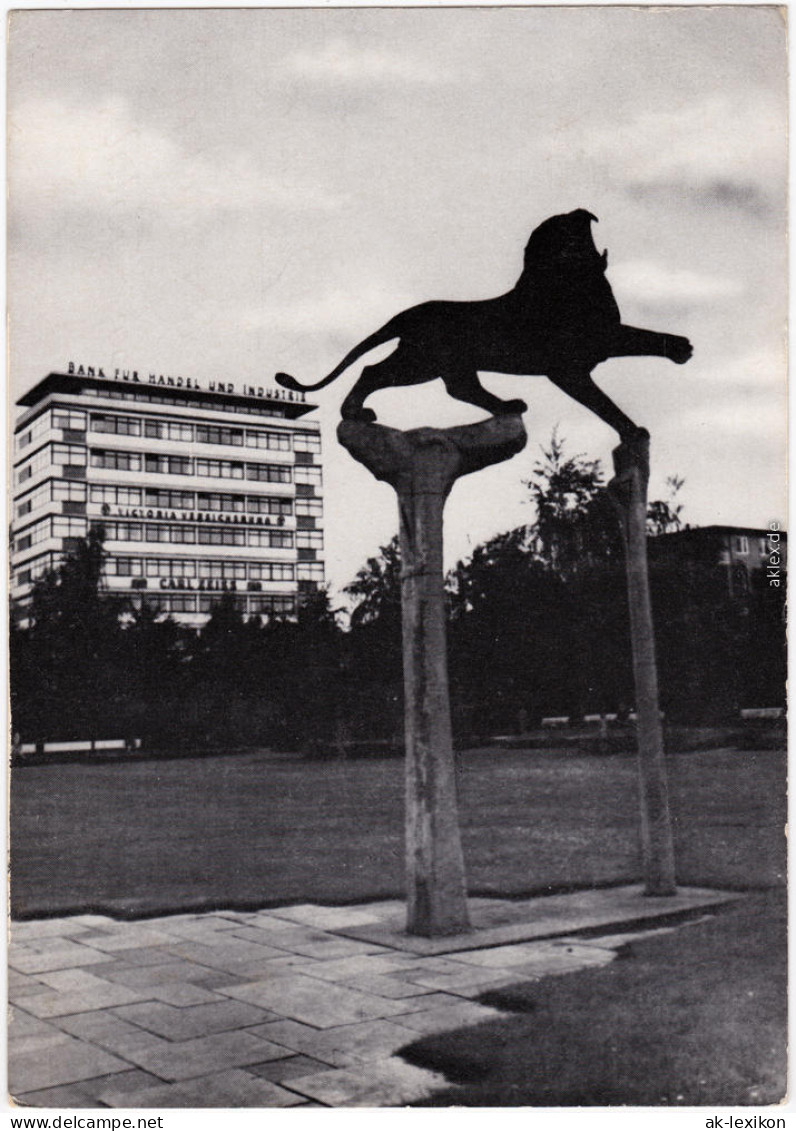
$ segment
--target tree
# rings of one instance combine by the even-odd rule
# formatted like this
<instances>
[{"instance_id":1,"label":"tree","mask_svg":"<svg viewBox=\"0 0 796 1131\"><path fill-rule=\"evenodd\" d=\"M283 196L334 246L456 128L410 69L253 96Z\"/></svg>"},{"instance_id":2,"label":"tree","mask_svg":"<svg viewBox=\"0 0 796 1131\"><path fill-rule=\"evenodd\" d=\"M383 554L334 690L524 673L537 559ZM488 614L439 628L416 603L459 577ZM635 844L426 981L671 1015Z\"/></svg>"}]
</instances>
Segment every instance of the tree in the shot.
<instances>
[{"instance_id":1,"label":"tree","mask_svg":"<svg viewBox=\"0 0 796 1131\"><path fill-rule=\"evenodd\" d=\"M118 606L105 598L102 579L104 530L100 526L91 528L86 538L78 540L60 567L43 575L34 585L28 611L28 628L13 632L11 665L13 726L31 736L51 737L55 733L82 737L95 733L107 714L125 693Z\"/></svg>"},{"instance_id":2,"label":"tree","mask_svg":"<svg viewBox=\"0 0 796 1131\"><path fill-rule=\"evenodd\" d=\"M647 534L653 536L679 531L682 527L681 516L684 504L677 504L675 500L686 481L676 475L667 476L666 484L670 491L666 500L654 500L649 503L647 515Z\"/></svg>"},{"instance_id":3,"label":"tree","mask_svg":"<svg viewBox=\"0 0 796 1131\"><path fill-rule=\"evenodd\" d=\"M531 528L533 552L538 559L562 578L570 578L608 560L615 560L622 551L617 523L604 489L605 479L600 461L586 459L581 453L568 457L565 453L565 442L559 438L557 428L553 432L547 447L542 449L542 459L534 465L532 479L526 481L537 514Z\"/></svg>"},{"instance_id":4,"label":"tree","mask_svg":"<svg viewBox=\"0 0 796 1131\"><path fill-rule=\"evenodd\" d=\"M351 627L358 628L382 620L393 621L400 618L401 598L401 582L400 577L401 563L399 538L395 534L388 544L379 548L378 555L368 559L366 564L357 573L353 581L343 591L357 602L351 612Z\"/></svg>"}]
</instances>

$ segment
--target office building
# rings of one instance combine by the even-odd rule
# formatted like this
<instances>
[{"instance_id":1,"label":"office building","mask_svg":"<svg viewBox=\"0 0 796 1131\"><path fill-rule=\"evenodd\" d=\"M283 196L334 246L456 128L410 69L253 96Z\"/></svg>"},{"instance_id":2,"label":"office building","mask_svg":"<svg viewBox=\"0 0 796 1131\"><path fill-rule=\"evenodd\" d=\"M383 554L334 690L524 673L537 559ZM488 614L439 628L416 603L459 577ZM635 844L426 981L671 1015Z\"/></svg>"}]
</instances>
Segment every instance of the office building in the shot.
<instances>
[{"instance_id":1,"label":"office building","mask_svg":"<svg viewBox=\"0 0 796 1131\"><path fill-rule=\"evenodd\" d=\"M59 565L94 523L105 531L104 592L134 608L144 601L185 624L201 626L222 593L232 593L246 616L293 615L302 596L323 583L323 496L319 424L304 417L313 409L301 393L229 383L68 364L67 371L50 373L18 401L23 411L15 428L12 533L12 598L23 613L36 579Z\"/></svg>"}]
</instances>

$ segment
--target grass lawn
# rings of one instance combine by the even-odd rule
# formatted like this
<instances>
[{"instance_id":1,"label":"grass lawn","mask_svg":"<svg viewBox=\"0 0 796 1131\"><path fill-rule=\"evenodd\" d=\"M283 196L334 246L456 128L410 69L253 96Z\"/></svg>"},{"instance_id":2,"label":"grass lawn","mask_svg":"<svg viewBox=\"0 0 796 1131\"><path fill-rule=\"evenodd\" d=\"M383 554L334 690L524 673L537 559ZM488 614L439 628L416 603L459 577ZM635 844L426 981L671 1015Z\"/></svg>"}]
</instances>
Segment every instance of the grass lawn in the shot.
<instances>
[{"instance_id":1,"label":"grass lawn","mask_svg":"<svg viewBox=\"0 0 796 1131\"><path fill-rule=\"evenodd\" d=\"M216 907L251 907L310 901L336 903L403 894L403 767L400 759L308 763L251 753L234 756L108 764L70 764L16 768L11 772L12 912L15 916L62 914L88 909L126 915ZM631 756L590 757L569 752L475 750L460 756L460 807L470 893L519 894L631 881L639 876L636 763ZM786 759L779 751L720 751L674 754L669 763L680 882L755 889L783 882Z\"/></svg>"},{"instance_id":2,"label":"grass lawn","mask_svg":"<svg viewBox=\"0 0 796 1131\"><path fill-rule=\"evenodd\" d=\"M480 1001L519 1011L505 1019L417 1041L401 1052L411 1062L440 1070L465 1086L437 1094L422 1106L491 1106L742 1105L779 1103L786 1094L786 967L785 894L783 889L753 896L713 919L646 940L628 943L615 963L483 995Z\"/></svg>"},{"instance_id":3,"label":"grass lawn","mask_svg":"<svg viewBox=\"0 0 796 1131\"><path fill-rule=\"evenodd\" d=\"M777 750L719 750L672 754L669 763L679 882L745 890L748 898L704 923L683 926L674 933L628 944L619 960L606 967L511 987L482 999L515 1011L486 1025L419 1040L402 1052L417 1063L437 1067L466 1085L429 1103L494 1106L762 1104L778 1102L784 1094L785 988L784 978L785 754ZM96 765L79 764L17 768L11 773L12 913L17 917L91 910L127 916L210 907L256 907L306 901L337 903L400 895L403 890L403 766L399 760L311 763L254 755ZM474 750L460 756L460 809L470 893L511 895L625 882L639 877L636 763L628 756L589 757L570 751Z\"/></svg>"}]
</instances>

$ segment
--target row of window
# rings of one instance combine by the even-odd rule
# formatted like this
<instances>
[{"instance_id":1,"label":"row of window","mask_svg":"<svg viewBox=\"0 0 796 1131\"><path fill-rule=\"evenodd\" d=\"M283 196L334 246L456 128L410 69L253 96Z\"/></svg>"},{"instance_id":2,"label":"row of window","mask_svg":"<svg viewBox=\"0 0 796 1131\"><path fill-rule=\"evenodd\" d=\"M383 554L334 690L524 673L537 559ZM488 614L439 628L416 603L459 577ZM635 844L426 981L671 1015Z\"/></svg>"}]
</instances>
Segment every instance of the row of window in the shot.
<instances>
[{"instance_id":1,"label":"row of window","mask_svg":"<svg viewBox=\"0 0 796 1131\"><path fill-rule=\"evenodd\" d=\"M733 539L733 552L743 555L749 555L749 538L746 536L735 536ZM761 556L769 553L769 547L766 538L758 538L758 552Z\"/></svg>"},{"instance_id":2,"label":"row of window","mask_svg":"<svg viewBox=\"0 0 796 1131\"><path fill-rule=\"evenodd\" d=\"M48 552L26 562L24 568L16 572L16 585L25 585L33 583L46 573L59 568L63 563L65 555Z\"/></svg>"},{"instance_id":3,"label":"row of window","mask_svg":"<svg viewBox=\"0 0 796 1131\"><path fill-rule=\"evenodd\" d=\"M215 492L195 492L155 488L125 487L55 479L49 480L17 502L16 515L21 518L52 501L62 501L105 505L244 514L256 514L289 518L293 514L304 517L321 517L323 512L323 500L313 497L288 498Z\"/></svg>"},{"instance_id":4,"label":"row of window","mask_svg":"<svg viewBox=\"0 0 796 1131\"><path fill-rule=\"evenodd\" d=\"M297 483L318 485L322 483L321 467L312 465L299 465L294 468L287 465L276 465L182 456L130 452L109 449L103 450L91 449L91 467L111 470L230 479L275 483Z\"/></svg>"},{"instance_id":5,"label":"row of window","mask_svg":"<svg viewBox=\"0 0 796 1131\"><path fill-rule=\"evenodd\" d=\"M86 466L86 449L82 446L55 443L46 445L33 455L31 459L17 471L17 482L21 484L51 464L58 464L62 466Z\"/></svg>"},{"instance_id":6,"label":"row of window","mask_svg":"<svg viewBox=\"0 0 796 1131\"><path fill-rule=\"evenodd\" d=\"M16 510L17 517L21 518L51 501L63 501L85 503L87 488L85 482L58 480L48 480L22 499L18 504Z\"/></svg>"},{"instance_id":7,"label":"row of window","mask_svg":"<svg viewBox=\"0 0 796 1131\"><path fill-rule=\"evenodd\" d=\"M321 530L302 530L295 532L281 529L214 526L168 523L145 523L130 521L103 521L98 524L104 529L106 541L136 541L207 545L263 547L290 549L294 547L305 549L323 549L323 535Z\"/></svg>"},{"instance_id":8,"label":"row of window","mask_svg":"<svg viewBox=\"0 0 796 1131\"><path fill-rule=\"evenodd\" d=\"M296 580L296 569L303 571L304 564L320 566L320 578L324 577L322 563L302 563L297 567L288 562L250 562L240 561L145 558L122 556L109 556L104 563L105 576L170 578L210 580L291 581ZM306 573L300 572L298 576L304 579Z\"/></svg>"},{"instance_id":9,"label":"row of window","mask_svg":"<svg viewBox=\"0 0 796 1131\"><path fill-rule=\"evenodd\" d=\"M77 431L85 431L86 423L86 413L67 409L56 409L44 413L33 423L30 429L20 435L17 440L17 446L20 450L34 442L52 428Z\"/></svg>"},{"instance_id":10,"label":"row of window","mask_svg":"<svg viewBox=\"0 0 796 1131\"><path fill-rule=\"evenodd\" d=\"M285 407L271 401L260 404L240 405L217 400L198 398L187 402L185 397L179 397L155 390L105 389L88 383L81 390L80 394L104 399L185 407L187 403L198 410L204 409L242 415L254 415L275 418L288 416Z\"/></svg>"},{"instance_id":11,"label":"row of window","mask_svg":"<svg viewBox=\"0 0 796 1131\"><path fill-rule=\"evenodd\" d=\"M295 432L237 428L212 424L191 423L186 421L145 419L111 414L100 414L92 413L90 419L91 432L138 436L182 442L235 446L282 451L320 452L321 443L319 433L299 430Z\"/></svg>"},{"instance_id":12,"label":"row of window","mask_svg":"<svg viewBox=\"0 0 796 1131\"><path fill-rule=\"evenodd\" d=\"M86 523L85 519L58 515L48 517L28 527L23 534L15 540L15 550L19 552L24 551L50 538L86 537Z\"/></svg>"},{"instance_id":13,"label":"row of window","mask_svg":"<svg viewBox=\"0 0 796 1131\"><path fill-rule=\"evenodd\" d=\"M131 559L118 557L106 559L105 571L108 576L135 577L215 580L222 581L292 581L294 568L291 563L255 563L216 561L201 561L163 558ZM33 583L46 573L59 568L64 560L63 554L49 552L40 555L26 563L16 574L16 584L21 586ZM324 582L323 563L309 562L297 564L296 576L299 581ZM129 561L135 563L129 567L125 563ZM258 595L249 600L261 600Z\"/></svg>"},{"instance_id":14,"label":"row of window","mask_svg":"<svg viewBox=\"0 0 796 1131\"><path fill-rule=\"evenodd\" d=\"M72 444L54 443L43 446L17 473L17 483L21 484L51 464L63 466L86 467L89 454L91 467L121 471L179 475L191 475L263 482L321 485L322 481L321 467L313 465L278 465L123 451L111 449L90 449Z\"/></svg>"},{"instance_id":15,"label":"row of window","mask_svg":"<svg viewBox=\"0 0 796 1131\"><path fill-rule=\"evenodd\" d=\"M178 544L290 549L294 548L319 550L323 548L323 532L319 530L290 530L236 526L199 525L176 523L151 523L112 520L92 523L103 528L107 542L128 541ZM86 519L55 514L28 527L15 541L15 552L22 552L50 538L84 537L86 533Z\"/></svg>"},{"instance_id":16,"label":"row of window","mask_svg":"<svg viewBox=\"0 0 796 1131\"><path fill-rule=\"evenodd\" d=\"M321 499L304 497L294 499L270 496L248 495L217 492L198 492L156 488L122 487L107 485L90 485L89 490L89 500L93 503L123 506L233 513L265 514L273 516L288 517L295 511L297 516L322 516L323 504Z\"/></svg>"},{"instance_id":17,"label":"row of window","mask_svg":"<svg viewBox=\"0 0 796 1131\"><path fill-rule=\"evenodd\" d=\"M145 602L149 607L166 614L195 613L209 614L221 599L218 595L177 593L176 594L150 593L145 595L137 594L125 599L138 608ZM296 610L296 602L294 597L285 595L253 594L251 595L234 595L235 604L244 615L265 616L292 616Z\"/></svg>"}]
</instances>

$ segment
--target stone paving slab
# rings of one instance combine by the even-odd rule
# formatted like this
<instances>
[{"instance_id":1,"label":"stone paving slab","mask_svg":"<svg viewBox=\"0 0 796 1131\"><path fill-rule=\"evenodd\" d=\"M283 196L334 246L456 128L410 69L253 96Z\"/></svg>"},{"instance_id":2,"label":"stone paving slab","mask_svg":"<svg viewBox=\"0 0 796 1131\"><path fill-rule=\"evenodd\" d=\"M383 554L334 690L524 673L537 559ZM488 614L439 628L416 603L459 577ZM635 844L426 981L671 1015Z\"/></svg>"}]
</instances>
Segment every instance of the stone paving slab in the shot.
<instances>
[{"instance_id":1,"label":"stone paving slab","mask_svg":"<svg viewBox=\"0 0 796 1131\"><path fill-rule=\"evenodd\" d=\"M291 1089L331 1107L368 1107L401 1106L420 1100L443 1088L450 1087L447 1079L441 1074L413 1066L397 1058L386 1058L369 1063L366 1073L361 1068L341 1069L304 1076L290 1081Z\"/></svg>"},{"instance_id":2,"label":"stone paving slab","mask_svg":"<svg viewBox=\"0 0 796 1131\"><path fill-rule=\"evenodd\" d=\"M296 1020L305 1022L321 1029L382 1018L402 1011L401 1003L329 983L320 991L318 980L305 975L280 973L267 980L223 988L224 994Z\"/></svg>"},{"instance_id":3,"label":"stone paving slab","mask_svg":"<svg viewBox=\"0 0 796 1131\"><path fill-rule=\"evenodd\" d=\"M127 1004L134 1002L145 1000L145 995L124 986L107 983L93 990L77 990L67 994L56 991L34 995L25 999L24 1008L35 1016L41 1018L51 1018Z\"/></svg>"},{"instance_id":4,"label":"stone paving slab","mask_svg":"<svg viewBox=\"0 0 796 1131\"><path fill-rule=\"evenodd\" d=\"M333 930L345 927L359 926L379 921L380 916L383 912L383 904L379 905L380 911L366 907L330 907L308 904L279 909L275 914L284 919L325 930Z\"/></svg>"},{"instance_id":5,"label":"stone paving slab","mask_svg":"<svg viewBox=\"0 0 796 1131\"><path fill-rule=\"evenodd\" d=\"M605 948L587 947L574 943L560 944L553 942L515 944L460 953L459 960L462 966L478 967L482 973L486 970L519 967L526 969L534 965L538 968L539 976L551 974L560 969L572 969L573 959L577 959L582 966L599 965L611 960L611 952L606 952Z\"/></svg>"},{"instance_id":6,"label":"stone paving slab","mask_svg":"<svg viewBox=\"0 0 796 1131\"><path fill-rule=\"evenodd\" d=\"M124 923L91 915L15 924L9 987L15 1002L10 1039L12 1092L20 1103L36 1106L225 1107L386 1106L407 1104L448 1085L443 1076L404 1063L399 1050L422 1034L442 1032L493 1020L502 1013L473 1000L486 990L609 963L627 941L678 928L659 919L742 897L688 889L672 899L646 899L635 886L533 900L471 900L474 932L442 940L410 939L403 932L403 905L395 900L355 907L331 908L307 904L258 912L217 912Z\"/></svg>"},{"instance_id":7,"label":"stone paving slab","mask_svg":"<svg viewBox=\"0 0 796 1131\"><path fill-rule=\"evenodd\" d=\"M330 1065L302 1054L259 1065L249 1066L245 1071L276 1083L289 1082L290 1080L328 1070Z\"/></svg>"},{"instance_id":8,"label":"stone paving slab","mask_svg":"<svg viewBox=\"0 0 796 1131\"><path fill-rule=\"evenodd\" d=\"M157 1078L138 1069L130 1069L123 1072L95 1077L71 1084L36 1090L16 1095L15 1100L20 1104L38 1107L82 1108L98 1107L100 1103L98 1096L113 1084L130 1089L156 1086L162 1083Z\"/></svg>"},{"instance_id":9,"label":"stone paving slab","mask_svg":"<svg viewBox=\"0 0 796 1131\"><path fill-rule=\"evenodd\" d=\"M175 1007L161 1002L146 1002L114 1009L116 1016L133 1023L150 1032L173 1041L181 1041L231 1030L246 1028L278 1019L276 1015L240 1001L226 999L186 1008Z\"/></svg>"},{"instance_id":10,"label":"stone paving slab","mask_svg":"<svg viewBox=\"0 0 796 1131\"><path fill-rule=\"evenodd\" d=\"M165 1084L131 1091L111 1086L99 1095L101 1102L111 1107L160 1108L194 1108L289 1107L302 1103L302 1096L286 1090L275 1083L240 1070L212 1073L201 1078L175 1084Z\"/></svg>"},{"instance_id":11,"label":"stone paving slab","mask_svg":"<svg viewBox=\"0 0 796 1131\"><path fill-rule=\"evenodd\" d=\"M286 1020L259 1026L255 1031L269 1040L332 1066L345 1067L385 1058L410 1042L412 1037L405 1026L386 1020L367 1022L320 1031L309 1026L293 1021Z\"/></svg>"},{"instance_id":12,"label":"stone paving slab","mask_svg":"<svg viewBox=\"0 0 796 1131\"><path fill-rule=\"evenodd\" d=\"M22 974L34 974L63 969L67 969L107 962L107 954L68 940L61 940L64 945L57 949L39 952L29 948L13 948L9 953L9 965Z\"/></svg>"},{"instance_id":13,"label":"stone paving slab","mask_svg":"<svg viewBox=\"0 0 796 1131\"><path fill-rule=\"evenodd\" d=\"M219 1000L216 994L204 986L193 983L176 982L171 984L166 984L150 987L149 996L155 1000L181 1008L186 1008L204 1004L209 1004Z\"/></svg>"},{"instance_id":14,"label":"stone paving slab","mask_svg":"<svg viewBox=\"0 0 796 1131\"><path fill-rule=\"evenodd\" d=\"M386 914L377 925L342 928L337 932L348 937L422 955L450 954L471 949L572 934L604 927L617 928L718 906L741 898L737 893L695 888L682 888L672 897L646 897L640 885L624 885L620 887L575 892L556 896L542 896L527 900L483 901L476 899L468 901L473 929L470 933L430 939L406 934L404 912Z\"/></svg>"},{"instance_id":15,"label":"stone paving slab","mask_svg":"<svg viewBox=\"0 0 796 1131\"><path fill-rule=\"evenodd\" d=\"M404 1015L395 1019L399 1024L417 1033L427 1034L438 1033L466 1026L494 1020L502 1015L502 1011L470 1001L465 1001Z\"/></svg>"},{"instance_id":16,"label":"stone paving slab","mask_svg":"<svg viewBox=\"0 0 796 1131\"><path fill-rule=\"evenodd\" d=\"M19 1052L11 1042L9 1049L9 1087L12 1094L22 1093L77 1081L109 1073L121 1071L129 1067L124 1061L102 1049L63 1034L59 1041L40 1048Z\"/></svg>"}]
</instances>

